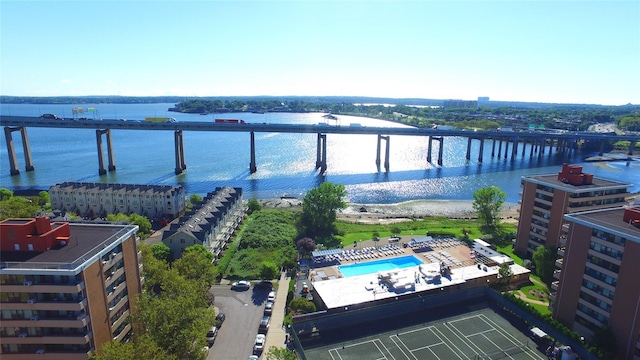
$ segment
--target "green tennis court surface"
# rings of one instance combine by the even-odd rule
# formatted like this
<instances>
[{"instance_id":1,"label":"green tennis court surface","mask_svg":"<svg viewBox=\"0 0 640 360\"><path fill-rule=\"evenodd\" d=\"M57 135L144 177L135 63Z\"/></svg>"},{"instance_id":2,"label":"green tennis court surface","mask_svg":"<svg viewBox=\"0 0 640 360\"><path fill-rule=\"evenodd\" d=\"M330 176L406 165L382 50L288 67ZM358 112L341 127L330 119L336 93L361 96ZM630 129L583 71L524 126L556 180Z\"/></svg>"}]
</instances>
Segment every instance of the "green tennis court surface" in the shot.
<instances>
[{"instance_id":1,"label":"green tennis court surface","mask_svg":"<svg viewBox=\"0 0 640 360\"><path fill-rule=\"evenodd\" d=\"M361 330L364 336L357 336L358 327L351 329L343 335L349 340L342 340L332 336L332 342L313 348L305 348L306 358L312 360L361 360L365 359L380 360L407 360L430 359L442 360L485 359L545 360L546 356L538 349L534 343L529 341L524 329L518 329L494 310L488 307L482 309L409 326L397 328L374 334L375 330L367 329L365 324Z\"/></svg>"}]
</instances>

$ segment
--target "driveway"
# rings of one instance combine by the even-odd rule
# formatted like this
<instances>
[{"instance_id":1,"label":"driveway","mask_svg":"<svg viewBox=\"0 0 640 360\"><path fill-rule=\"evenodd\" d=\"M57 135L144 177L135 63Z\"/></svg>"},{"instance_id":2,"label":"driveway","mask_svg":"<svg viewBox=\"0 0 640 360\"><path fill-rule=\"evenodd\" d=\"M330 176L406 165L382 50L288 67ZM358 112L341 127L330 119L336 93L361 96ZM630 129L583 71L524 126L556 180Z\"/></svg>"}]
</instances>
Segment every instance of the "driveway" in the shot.
<instances>
[{"instance_id":1,"label":"driveway","mask_svg":"<svg viewBox=\"0 0 640 360\"><path fill-rule=\"evenodd\" d=\"M219 331L215 342L209 351L208 360L219 359L235 359L240 360L247 359L252 353L255 340L258 330L259 323L262 316L269 290L251 288L245 291L239 291L231 290L229 285L213 285L210 290L215 296L215 305L221 313L226 314L226 319Z\"/></svg>"}]
</instances>

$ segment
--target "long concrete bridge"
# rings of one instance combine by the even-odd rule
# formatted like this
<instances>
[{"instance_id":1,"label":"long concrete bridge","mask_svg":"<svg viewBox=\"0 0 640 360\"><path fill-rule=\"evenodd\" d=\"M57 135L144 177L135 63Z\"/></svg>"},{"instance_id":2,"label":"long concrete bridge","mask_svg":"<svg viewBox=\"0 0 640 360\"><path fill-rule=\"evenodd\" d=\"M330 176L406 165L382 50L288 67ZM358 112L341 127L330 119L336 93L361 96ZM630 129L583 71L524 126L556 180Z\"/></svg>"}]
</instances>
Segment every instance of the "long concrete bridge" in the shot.
<instances>
[{"instance_id":1,"label":"long concrete bridge","mask_svg":"<svg viewBox=\"0 0 640 360\"><path fill-rule=\"evenodd\" d=\"M640 136L632 136L578 132L564 133L540 132L485 131L447 130L407 127L336 126L321 124L275 124L255 123L237 124L206 122L158 122L107 120L94 120L48 119L36 117L8 116L0 115L0 126L3 126L7 145L11 175L16 175L20 173L11 133L17 131L21 133L26 172L34 170L27 133L27 127L64 128L95 129L98 157L99 175L116 170L111 138L111 130L135 130L174 131L176 174L182 173L186 168L183 131L211 131L244 132L250 133L250 162L249 167L251 174L257 171L255 151L255 132L280 133L317 133L317 144L316 167L323 174L327 168L327 134L377 135L377 147L376 164L380 172L382 141L385 146L383 167L389 172L390 136L422 136L428 138L428 151L425 159L431 163L433 159L432 146L434 141L439 143L436 164L442 167L444 140L448 137L467 137L466 159L471 160L471 141L479 141L478 162L482 162L485 140L492 140L491 157L515 159L518 154L518 143L523 142L521 157L525 156L527 144L529 148L529 156L543 156L548 149L550 155L554 147L557 152L573 151L579 141L594 141L600 143L601 156L608 141L631 141L628 155L632 155L636 144L640 140ZM108 166L105 165L102 143L104 134L106 141Z\"/></svg>"}]
</instances>

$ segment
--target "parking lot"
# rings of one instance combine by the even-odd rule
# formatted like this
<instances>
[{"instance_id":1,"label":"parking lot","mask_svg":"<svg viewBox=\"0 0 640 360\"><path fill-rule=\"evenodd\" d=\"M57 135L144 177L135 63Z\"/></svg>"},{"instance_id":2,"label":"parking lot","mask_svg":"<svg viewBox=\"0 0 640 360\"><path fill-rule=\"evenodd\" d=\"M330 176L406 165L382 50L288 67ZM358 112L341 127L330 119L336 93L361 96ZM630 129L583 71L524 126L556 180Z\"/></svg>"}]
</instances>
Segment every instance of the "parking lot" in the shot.
<instances>
[{"instance_id":1,"label":"parking lot","mask_svg":"<svg viewBox=\"0 0 640 360\"><path fill-rule=\"evenodd\" d=\"M248 290L237 291L231 289L230 285L213 285L210 290L215 296L215 306L226 315L226 319L219 331L215 342L211 348L207 359L236 359L240 360L247 359L253 352L253 347L269 291L268 289L257 289L253 286Z\"/></svg>"}]
</instances>

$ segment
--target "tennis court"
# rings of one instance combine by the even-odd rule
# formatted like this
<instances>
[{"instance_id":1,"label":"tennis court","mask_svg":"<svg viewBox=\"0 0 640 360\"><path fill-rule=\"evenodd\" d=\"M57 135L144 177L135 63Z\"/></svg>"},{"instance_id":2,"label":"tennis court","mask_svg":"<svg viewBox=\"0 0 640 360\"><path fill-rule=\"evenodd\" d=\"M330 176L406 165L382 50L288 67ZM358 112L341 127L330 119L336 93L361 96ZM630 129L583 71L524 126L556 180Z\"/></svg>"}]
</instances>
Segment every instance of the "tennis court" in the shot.
<instances>
[{"instance_id":1,"label":"tennis court","mask_svg":"<svg viewBox=\"0 0 640 360\"><path fill-rule=\"evenodd\" d=\"M442 360L461 359L502 359L525 360L545 360L546 356L538 350L533 342L529 343L527 334L517 329L497 313L490 308L482 309L430 322L376 334L369 333L369 335L319 347L305 350L307 359L330 360L358 360L362 359L389 360L407 360L430 359Z\"/></svg>"}]
</instances>

